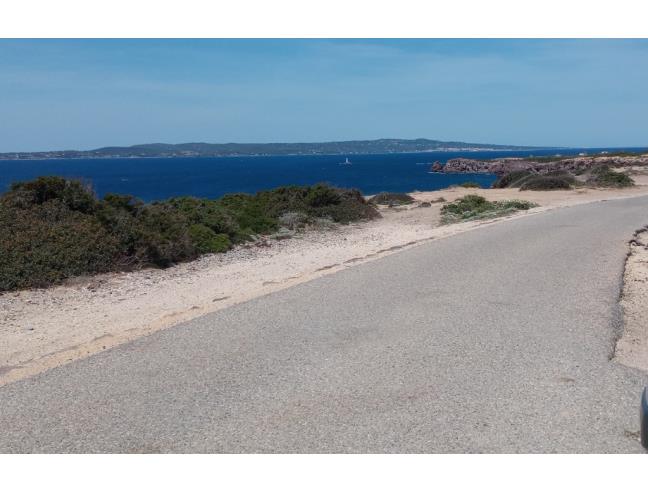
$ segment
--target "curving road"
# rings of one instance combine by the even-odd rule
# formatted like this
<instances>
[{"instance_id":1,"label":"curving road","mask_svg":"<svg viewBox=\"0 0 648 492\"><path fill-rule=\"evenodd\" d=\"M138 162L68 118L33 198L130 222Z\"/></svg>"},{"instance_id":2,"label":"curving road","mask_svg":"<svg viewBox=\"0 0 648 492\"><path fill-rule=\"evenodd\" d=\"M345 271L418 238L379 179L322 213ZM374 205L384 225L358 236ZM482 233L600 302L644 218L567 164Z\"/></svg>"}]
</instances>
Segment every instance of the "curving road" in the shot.
<instances>
[{"instance_id":1,"label":"curving road","mask_svg":"<svg viewBox=\"0 0 648 492\"><path fill-rule=\"evenodd\" d=\"M648 222L648 196L566 208L506 222L430 243L203 317L94 356L0 388L0 452L634 452L642 451L637 438L639 395L648 375L608 361L621 323L617 302L627 242L634 230Z\"/></svg>"}]
</instances>

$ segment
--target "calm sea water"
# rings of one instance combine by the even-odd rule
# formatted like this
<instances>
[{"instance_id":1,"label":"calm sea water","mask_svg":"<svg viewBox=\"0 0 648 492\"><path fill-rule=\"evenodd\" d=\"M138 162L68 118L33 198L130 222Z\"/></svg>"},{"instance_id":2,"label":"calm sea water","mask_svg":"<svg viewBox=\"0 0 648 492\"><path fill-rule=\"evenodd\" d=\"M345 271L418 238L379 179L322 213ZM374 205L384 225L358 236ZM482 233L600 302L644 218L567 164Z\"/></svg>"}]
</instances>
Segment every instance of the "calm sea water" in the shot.
<instances>
[{"instance_id":1,"label":"calm sea water","mask_svg":"<svg viewBox=\"0 0 648 492\"><path fill-rule=\"evenodd\" d=\"M109 192L134 195L146 201L160 200L174 196L189 195L208 198L216 198L228 193L239 192L253 193L257 191L290 184L303 185L326 182L337 186L359 188L365 195L385 191L403 192L436 190L467 181L475 181L487 187L496 178L492 175L480 174L445 174L429 173L429 166L435 161L445 162L449 159L460 157L484 159L506 156L551 155L558 153L565 155L577 154L585 149L554 150L527 152L442 152L372 155L348 155L352 165L340 165L346 156L270 156L248 157L190 158L71 159L28 161L0 161L0 191L4 192L12 182L32 179L38 176L55 175L82 179L90 183L100 197ZM616 149L587 149L591 152Z\"/></svg>"}]
</instances>

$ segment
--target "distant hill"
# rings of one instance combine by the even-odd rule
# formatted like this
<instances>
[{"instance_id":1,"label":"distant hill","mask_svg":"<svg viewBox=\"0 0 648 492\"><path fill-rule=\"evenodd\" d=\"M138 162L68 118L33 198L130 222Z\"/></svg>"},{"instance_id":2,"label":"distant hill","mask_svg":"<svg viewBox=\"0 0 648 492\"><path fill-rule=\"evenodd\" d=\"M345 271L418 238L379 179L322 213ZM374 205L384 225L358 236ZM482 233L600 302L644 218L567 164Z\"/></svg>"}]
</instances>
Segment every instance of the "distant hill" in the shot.
<instances>
[{"instance_id":1,"label":"distant hill","mask_svg":"<svg viewBox=\"0 0 648 492\"><path fill-rule=\"evenodd\" d=\"M432 140L431 139L388 139L311 143L229 143L221 144L199 143L168 144L162 143L143 144L124 147L105 147L88 151L65 150L61 151L6 153L0 155L0 159L84 158L129 157L207 157L257 155L316 155L339 154L372 154L413 152L471 150L533 150L541 147L531 147Z\"/></svg>"}]
</instances>

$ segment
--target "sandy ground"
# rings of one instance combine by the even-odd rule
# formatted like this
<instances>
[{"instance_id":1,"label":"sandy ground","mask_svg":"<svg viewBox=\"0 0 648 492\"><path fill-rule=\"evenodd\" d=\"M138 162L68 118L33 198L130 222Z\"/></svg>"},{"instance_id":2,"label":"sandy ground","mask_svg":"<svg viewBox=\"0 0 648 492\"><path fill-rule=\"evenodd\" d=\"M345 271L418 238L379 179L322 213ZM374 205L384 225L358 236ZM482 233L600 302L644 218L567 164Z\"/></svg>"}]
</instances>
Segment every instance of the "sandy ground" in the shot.
<instances>
[{"instance_id":1,"label":"sandy ground","mask_svg":"<svg viewBox=\"0 0 648 492\"><path fill-rule=\"evenodd\" d=\"M419 244L504 220L514 220L521 216L538 213L554 208L602 200L648 194L648 175L639 175L634 177L639 186L623 190L584 189L544 192L521 192L516 189L482 190L457 188L413 194L419 202L445 198L448 202L470 193L477 193L493 200L518 198L537 202L540 207L513 216L481 222L471 222L439 226L441 203L424 208L417 205L381 210L383 218L370 222L339 227L332 230L306 232L290 239L261 241L258 245L236 248L225 254L209 256L164 270L145 270L128 273L108 274L73 281L59 287L0 294L0 384L5 384L171 326L180 322L303 282Z\"/></svg>"},{"instance_id":2,"label":"sandy ground","mask_svg":"<svg viewBox=\"0 0 648 492\"><path fill-rule=\"evenodd\" d=\"M648 231L638 232L631 244L624 274L624 285L621 300L624 318L624 330L616 345L615 360L626 365L648 371Z\"/></svg>"}]
</instances>

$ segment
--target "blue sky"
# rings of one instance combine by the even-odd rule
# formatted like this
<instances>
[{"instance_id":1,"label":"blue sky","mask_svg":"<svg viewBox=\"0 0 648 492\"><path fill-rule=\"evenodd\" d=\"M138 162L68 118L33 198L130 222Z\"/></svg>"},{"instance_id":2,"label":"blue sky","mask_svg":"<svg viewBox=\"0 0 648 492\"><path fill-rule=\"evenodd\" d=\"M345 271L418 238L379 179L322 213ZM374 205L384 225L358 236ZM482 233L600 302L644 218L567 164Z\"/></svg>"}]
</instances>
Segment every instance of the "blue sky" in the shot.
<instances>
[{"instance_id":1,"label":"blue sky","mask_svg":"<svg viewBox=\"0 0 648 492\"><path fill-rule=\"evenodd\" d=\"M444 140L526 145L587 146L648 146L648 40L0 40L0 152L61 149L89 149L103 146L158 142L282 142L423 137Z\"/></svg>"}]
</instances>

